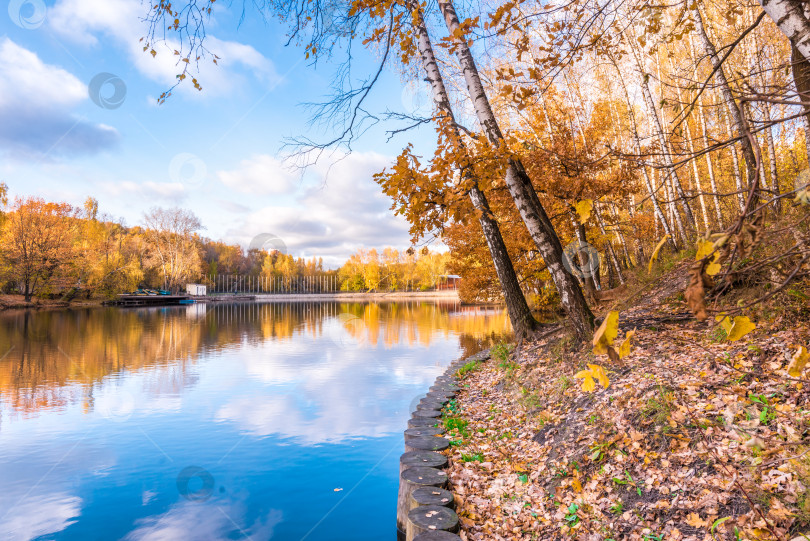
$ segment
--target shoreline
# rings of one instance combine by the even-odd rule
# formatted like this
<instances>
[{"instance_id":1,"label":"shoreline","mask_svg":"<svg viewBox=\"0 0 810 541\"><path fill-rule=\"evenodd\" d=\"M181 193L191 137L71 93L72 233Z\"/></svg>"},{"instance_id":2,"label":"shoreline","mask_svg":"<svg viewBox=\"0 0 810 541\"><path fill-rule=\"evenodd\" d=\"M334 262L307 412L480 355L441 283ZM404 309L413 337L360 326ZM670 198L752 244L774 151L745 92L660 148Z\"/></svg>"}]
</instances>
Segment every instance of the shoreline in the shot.
<instances>
[{"instance_id":1,"label":"shoreline","mask_svg":"<svg viewBox=\"0 0 810 541\"><path fill-rule=\"evenodd\" d=\"M272 303L277 302L314 302L335 301L339 302L396 301L442 301L462 304L458 296L458 290L446 290L444 291L410 292L353 292L258 294L241 293L234 296L236 302ZM2 295L0 299L0 312L12 310L40 310L102 307L109 299L85 299L70 301L39 299L28 302L22 301L22 296L10 295ZM231 295L225 294L217 294L204 297L191 297L201 303L230 302ZM242 296L254 296L253 300L238 299Z\"/></svg>"},{"instance_id":2,"label":"shoreline","mask_svg":"<svg viewBox=\"0 0 810 541\"><path fill-rule=\"evenodd\" d=\"M255 302L291 302L324 301L330 300L351 302L356 301L383 300L440 300L460 302L457 290L447 290L445 291L410 292L343 292L327 293L255 294Z\"/></svg>"}]
</instances>

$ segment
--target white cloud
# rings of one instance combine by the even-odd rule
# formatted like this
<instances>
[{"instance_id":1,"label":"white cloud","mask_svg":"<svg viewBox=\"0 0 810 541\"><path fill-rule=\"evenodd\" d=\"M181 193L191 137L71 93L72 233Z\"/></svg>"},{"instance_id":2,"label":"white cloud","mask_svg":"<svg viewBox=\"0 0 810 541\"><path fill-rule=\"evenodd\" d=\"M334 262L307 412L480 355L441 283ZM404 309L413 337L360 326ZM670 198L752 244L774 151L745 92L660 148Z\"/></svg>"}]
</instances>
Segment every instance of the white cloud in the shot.
<instances>
[{"instance_id":1,"label":"white cloud","mask_svg":"<svg viewBox=\"0 0 810 541\"><path fill-rule=\"evenodd\" d=\"M174 55L174 50L180 50L180 44L174 41L152 44L157 53L155 57L143 50L144 43L139 40L146 35L149 26L141 20L147 15L147 6L139 0L58 0L48 13L49 24L56 33L74 42L89 46L99 45L98 35L102 34L117 41L127 52L134 65L143 75L164 86L166 90L175 84L177 75L182 72L181 56ZM251 46L237 42L221 40L210 34L206 38L206 48L221 58L215 66L210 57L202 59L191 71L204 87L205 93L198 92L191 84L182 84L177 90L190 95L201 96L226 95L242 85L244 80L243 71L263 81L276 81L278 77L272 62Z\"/></svg>"},{"instance_id":2,"label":"white cloud","mask_svg":"<svg viewBox=\"0 0 810 541\"><path fill-rule=\"evenodd\" d=\"M118 197L128 197L135 196L142 199L153 202L157 199L161 199L168 200L175 203L185 198L188 194L185 186L179 182L161 182L147 181L143 182L123 181L99 183L100 189L111 196Z\"/></svg>"},{"instance_id":3,"label":"white cloud","mask_svg":"<svg viewBox=\"0 0 810 541\"><path fill-rule=\"evenodd\" d=\"M241 430L257 436L274 435L291 439L300 445L315 445L341 442L355 438L376 437L398 432L407 418L407 402L417 396L408 392L392 397L386 389L426 389L442 370L438 364L414 363L412 350L415 346L406 335L407 324L388 321L382 327L364 325L361 320L350 330L345 321L338 317L323 320L321 337L316 341L301 339L276 341L271 355L263 346L243 347L239 357L248 376L268 386L266 391L234 398L217 409L216 420L236 424ZM433 335L433 330L416 330L417 341L437 339L434 351L437 358L449 357L455 345ZM376 367L368 365L368 358L380 358L380 353L371 353L376 348L390 350L384 354L385 362ZM399 334L400 343L383 343L383 337Z\"/></svg>"},{"instance_id":4,"label":"white cloud","mask_svg":"<svg viewBox=\"0 0 810 541\"><path fill-rule=\"evenodd\" d=\"M137 0L60 0L48 9L48 23L55 32L77 43L93 46L99 43L95 33L106 33L112 35L116 34L125 39L146 30L145 24L140 24L140 20L146 13L146 5Z\"/></svg>"},{"instance_id":5,"label":"white cloud","mask_svg":"<svg viewBox=\"0 0 810 541\"><path fill-rule=\"evenodd\" d=\"M33 109L45 108L49 109L75 105L88 97L86 85L64 69L43 63L35 53L18 45L6 37L0 40L0 98L0 109L7 108L25 107Z\"/></svg>"},{"instance_id":6,"label":"white cloud","mask_svg":"<svg viewBox=\"0 0 810 541\"><path fill-rule=\"evenodd\" d=\"M80 516L82 500L78 497L61 492L46 495L25 497L10 509L5 517L0 522L0 538L11 541L26 541L43 536L48 536L62 531L75 521Z\"/></svg>"},{"instance_id":7,"label":"white cloud","mask_svg":"<svg viewBox=\"0 0 810 541\"><path fill-rule=\"evenodd\" d=\"M239 526L239 522L244 512L242 503L228 507L207 503L182 501L171 506L168 511L160 515L139 520L135 529L126 536L126 541L186 541L192 531L197 539L228 539L235 534L248 535L255 539L272 539L274 528L283 521L283 512L274 508L258 518L254 524L244 527Z\"/></svg>"},{"instance_id":8,"label":"white cloud","mask_svg":"<svg viewBox=\"0 0 810 541\"><path fill-rule=\"evenodd\" d=\"M251 238L260 233L272 233L283 239L290 252L297 256L321 256L329 264L340 264L353 252L363 247L407 246L409 241L408 225L402 217L392 216L390 199L384 195L372 177L392 162L391 158L372 152L355 152L333 163L318 163L307 173L308 183L306 188L299 189L293 202L265 207L246 216L242 223L227 232L228 240L247 245ZM267 157L269 164L274 159Z\"/></svg>"},{"instance_id":9,"label":"white cloud","mask_svg":"<svg viewBox=\"0 0 810 541\"><path fill-rule=\"evenodd\" d=\"M76 77L60 67L46 64L33 52L20 46L7 38L0 38L0 117L4 118L0 126L0 146L12 151L15 156L24 158L39 155L94 152L112 145L120 138L118 132L110 126L90 123L74 115L71 110L88 97L87 87Z\"/></svg>"},{"instance_id":10,"label":"white cloud","mask_svg":"<svg viewBox=\"0 0 810 541\"><path fill-rule=\"evenodd\" d=\"M276 158L266 155L259 155L241 161L237 169L229 171L220 171L216 173L220 181L228 187L240 192L257 195L278 194L288 193L295 188L297 176L289 167Z\"/></svg>"}]
</instances>

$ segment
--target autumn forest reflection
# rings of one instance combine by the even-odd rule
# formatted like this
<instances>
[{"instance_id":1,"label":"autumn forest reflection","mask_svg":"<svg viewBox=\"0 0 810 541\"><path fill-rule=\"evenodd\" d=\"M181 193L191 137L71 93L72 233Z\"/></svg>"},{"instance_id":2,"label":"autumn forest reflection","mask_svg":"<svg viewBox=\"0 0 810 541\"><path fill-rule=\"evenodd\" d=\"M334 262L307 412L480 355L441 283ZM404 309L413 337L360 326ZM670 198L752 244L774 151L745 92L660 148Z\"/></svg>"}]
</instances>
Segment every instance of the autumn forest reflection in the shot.
<instances>
[{"instance_id":1,"label":"autumn forest reflection","mask_svg":"<svg viewBox=\"0 0 810 541\"><path fill-rule=\"evenodd\" d=\"M466 356L502 338L511 331L505 310L425 302L372 303L299 302L295 303L266 303L198 304L180 307L128 309L111 308L36 312L25 311L0 313L0 401L5 414L26 416L44 410L58 409L81 401L86 412L94 409L94 391L106 379L133 372L150 371L161 377L151 379L158 393L177 393L195 381L187 369L202 356L234 346L267 342L284 342L300 336L324 342L324 349L350 347L354 345L389 348L396 345L429 345L439 336L446 340L450 335L458 336L460 349Z\"/></svg>"}]
</instances>

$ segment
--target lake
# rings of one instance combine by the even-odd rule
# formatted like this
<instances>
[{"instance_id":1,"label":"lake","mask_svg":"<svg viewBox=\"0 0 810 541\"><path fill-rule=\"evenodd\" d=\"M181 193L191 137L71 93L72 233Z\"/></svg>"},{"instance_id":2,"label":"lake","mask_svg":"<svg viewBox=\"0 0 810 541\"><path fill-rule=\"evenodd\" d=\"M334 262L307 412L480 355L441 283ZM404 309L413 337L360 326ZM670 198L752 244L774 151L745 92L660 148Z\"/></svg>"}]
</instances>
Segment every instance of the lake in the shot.
<instances>
[{"instance_id":1,"label":"lake","mask_svg":"<svg viewBox=\"0 0 810 541\"><path fill-rule=\"evenodd\" d=\"M451 361L503 340L510 328L505 310L425 302L372 303L300 302L296 303L216 303L154 308L102 308L0 312L0 540L214 540L218 539L287 540L394 540L399 461L407 419L418 398Z\"/></svg>"}]
</instances>

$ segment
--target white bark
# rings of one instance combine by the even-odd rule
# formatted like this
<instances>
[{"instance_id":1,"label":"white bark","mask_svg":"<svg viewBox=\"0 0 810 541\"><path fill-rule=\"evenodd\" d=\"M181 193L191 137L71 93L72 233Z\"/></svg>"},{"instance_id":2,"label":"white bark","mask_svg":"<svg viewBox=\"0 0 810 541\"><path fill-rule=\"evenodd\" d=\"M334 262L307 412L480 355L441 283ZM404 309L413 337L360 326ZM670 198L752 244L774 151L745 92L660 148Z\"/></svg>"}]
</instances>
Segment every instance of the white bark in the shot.
<instances>
[{"instance_id":1,"label":"white bark","mask_svg":"<svg viewBox=\"0 0 810 541\"><path fill-rule=\"evenodd\" d=\"M469 196L474 208L480 212L479 222L483 232L499 279L515 334L522 339L534 326L535 322L521 289L496 220L493 216L484 193L480 189L477 181L472 175L469 164L465 162L462 166L462 173L470 183ZM432 44L420 9L411 6L415 14L413 21L417 35L417 45L426 75L426 80L430 83L435 107L451 122L455 122L454 116L447 91L432 48ZM466 149L457 127L453 124L453 130L456 142L462 152L466 155Z\"/></svg>"},{"instance_id":2,"label":"white bark","mask_svg":"<svg viewBox=\"0 0 810 541\"><path fill-rule=\"evenodd\" d=\"M677 250L677 242L674 235L656 196L657 191L654 186L646 167L643 164L641 168L645 182L653 207L655 215L657 219L656 224L660 221L664 230L664 233L669 236L670 242L673 249ZM627 87L617 63L612 57L611 60L618 74L618 79L623 91L633 132L635 151L637 155L641 156L641 146L637 123L632 102Z\"/></svg>"},{"instance_id":3,"label":"white bark","mask_svg":"<svg viewBox=\"0 0 810 541\"><path fill-rule=\"evenodd\" d=\"M651 120L653 129L658 139L660 148L668 174L667 176L671 179L679 200L678 200L690 224L696 225L696 221L690 207L670 155L668 143L666 139L665 133L652 96L649 85L649 79L650 75L645 72L640 59L636 53L635 49L632 49L636 62L637 68L640 78L642 92L649 116Z\"/></svg>"},{"instance_id":4,"label":"white bark","mask_svg":"<svg viewBox=\"0 0 810 541\"><path fill-rule=\"evenodd\" d=\"M505 183L516 206L551 275L560 296L561 303L580 338L586 338L592 331L593 317L575 277L563 266L563 248L557 235L520 160L514 156L507 160ZM461 36L462 32L456 12L451 0L439 0L439 6L451 37L462 69L468 93L483 131L490 143L505 150L505 141L485 91L466 38Z\"/></svg>"},{"instance_id":5,"label":"white bark","mask_svg":"<svg viewBox=\"0 0 810 541\"><path fill-rule=\"evenodd\" d=\"M598 201L594 200L593 203L593 210L599 229L606 241L611 261L619 279L621 284L624 284L625 282L612 242L608 236L600 214Z\"/></svg>"},{"instance_id":6,"label":"white bark","mask_svg":"<svg viewBox=\"0 0 810 541\"><path fill-rule=\"evenodd\" d=\"M758 175L756 154L753 148L753 142L748 136L751 132L742 108L735 100L720 59L714 45L708 37L697 3L695 3L693 11L696 33L702 44L705 54L710 58L721 93L726 103L728 113L735 130L732 134L739 137L743 155L746 162L747 182L749 187L755 183ZM738 190L743 189L740 184ZM741 192L740 197L745 199Z\"/></svg>"},{"instance_id":7,"label":"white bark","mask_svg":"<svg viewBox=\"0 0 810 541\"><path fill-rule=\"evenodd\" d=\"M799 0L759 0L764 10L774 21L780 30L802 54L810 62L810 21L805 13L806 2Z\"/></svg>"},{"instance_id":8,"label":"white bark","mask_svg":"<svg viewBox=\"0 0 810 541\"><path fill-rule=\"evenodd\" d=\"M700 175L697 163L697 159L693 158L691 161L695 183L702 214L704 226L704 231L708 232L710 229L707 210L703 191L700 180ZM684 120L685 133L689 152L693 157L695 154L695 148L688 119ZM680 103L684 103L680 87L676 85L678 99ZM674 66L671 58L670 65L674 72Z\"/></svg>"},{"instance_id":9,"label":"white bark","mask_svg":"<svg viewBox=\"0 0 810 541\"><path fill-rule=\"evenodd\" d=\"M733 168L733 172L737 193L738 204L740 211L744 211L745 199L741 176L739 158L736 146L732 145L730 147L732 155ZM730 136L733 136L733 130L730 123L728 115L723 115L725 124Z\"/></svg>"}]
</instances>

